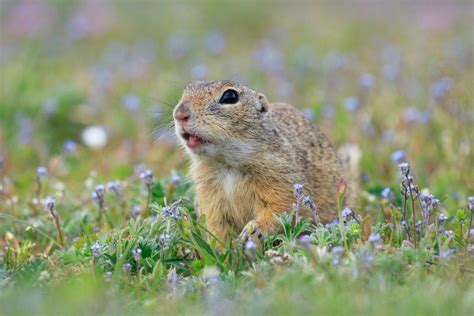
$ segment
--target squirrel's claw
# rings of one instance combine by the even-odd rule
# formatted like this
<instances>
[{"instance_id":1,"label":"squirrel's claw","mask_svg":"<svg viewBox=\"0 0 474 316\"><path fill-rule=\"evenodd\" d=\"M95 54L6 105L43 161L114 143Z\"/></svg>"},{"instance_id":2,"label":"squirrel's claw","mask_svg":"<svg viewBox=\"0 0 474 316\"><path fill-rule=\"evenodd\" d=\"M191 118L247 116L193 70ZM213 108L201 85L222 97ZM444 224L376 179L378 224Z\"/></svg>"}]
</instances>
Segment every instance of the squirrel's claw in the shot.
<instances>
[{"instance_id":1,"label":"squirrel's claw","mask_svg":"<svg viewBox=\"0 0 474 316\"><path fill-rule=\"evenodd\" d=\"M263 243L264 237L262 232L258 224L255 220L250 220L252 221L248 222L239 235L237 239L237 241L239 245L243 245L249 240L254 237L254 236L258 238L261 243Z\"/></svg>"}]
</instances>

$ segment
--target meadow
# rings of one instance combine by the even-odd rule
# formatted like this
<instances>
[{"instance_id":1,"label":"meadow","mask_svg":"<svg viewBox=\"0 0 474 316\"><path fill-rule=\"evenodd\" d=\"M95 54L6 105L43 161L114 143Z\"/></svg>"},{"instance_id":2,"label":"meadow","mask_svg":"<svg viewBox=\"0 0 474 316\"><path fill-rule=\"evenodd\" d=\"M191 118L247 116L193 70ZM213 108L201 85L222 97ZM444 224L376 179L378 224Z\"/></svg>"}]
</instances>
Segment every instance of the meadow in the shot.
<instances>
[{"instance_id":1,"label":"meadow","mask_svg":"<svg viewBox=\"0 0 474 316\"><path fill-rule=\"evenodd\" d=\"M396 2L360 1L285 2L217 1L130 1L2 0L0 10L0 315L130 315L153 314L228 315L251 314L280 315L309 313L327 315L474 315L474 104L474 7L470 1ZM304 219L295 220L295 209L280 217L281 231L265 237L264 243L224 243L210 233L196 208L192 183L187 175L189 159L178 145L172 124L172 111L187 81L225 79L241 82L266 95L270 101L285 101L298 107L329 136L335 147L356 143L361 153L359 202L356 208L339 207L339 216L332 223L313 223ZM295 204L303 202L295 183ZM343 199L343 186L334 194Z\"/></svg>"}]
</instances>

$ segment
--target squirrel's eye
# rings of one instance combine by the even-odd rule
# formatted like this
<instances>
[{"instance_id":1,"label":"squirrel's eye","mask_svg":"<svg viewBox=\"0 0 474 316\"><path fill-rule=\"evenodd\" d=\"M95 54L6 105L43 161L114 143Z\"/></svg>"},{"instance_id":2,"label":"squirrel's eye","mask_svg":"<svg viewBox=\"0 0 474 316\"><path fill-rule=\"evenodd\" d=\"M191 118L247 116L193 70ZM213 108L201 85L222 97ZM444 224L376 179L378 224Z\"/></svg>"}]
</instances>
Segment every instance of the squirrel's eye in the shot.
<instances>
[{"instance_id":1,"label":"squirrel's eye","mask_svg":"<svg viewBox=\"0 0 474 316\"><path fill-rule=\"evenodd\" d=\"M234 104L238 102L239 100L239 96L236 90L231 89L227 89L222 95L219 101L220 104Z\"/></svg>"}]
</instances>

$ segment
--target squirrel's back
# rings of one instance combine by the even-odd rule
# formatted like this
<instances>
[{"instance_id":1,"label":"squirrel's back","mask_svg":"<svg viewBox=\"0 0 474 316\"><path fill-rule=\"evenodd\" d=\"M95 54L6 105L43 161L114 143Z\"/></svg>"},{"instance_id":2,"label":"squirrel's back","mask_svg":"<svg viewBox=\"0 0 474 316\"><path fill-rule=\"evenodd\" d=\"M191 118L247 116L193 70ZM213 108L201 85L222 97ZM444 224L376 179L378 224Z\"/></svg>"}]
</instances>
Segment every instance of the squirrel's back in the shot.
<instances>
[{"instance_id":1,"label":"squirrel's back","mask_svg":"<svg viewBox=\"0 0 474 316\"><path fill-rule=\"evenodd\" d=\"M289 177L303 184L308 194L314 197L316 205L320 210L319 215L324 222L332 220L337 214L337 188L341 180L346 181L346 186L345 205L354 205L355 201L354 191L355 183L355 175L352 174L348 163L340 158L324 133L315 125L305 117L303 113L291 105L283 103L275 103L270 106L269 114L272 120L280 132L280 138L286 140L282 143L287 146L290 153L292 165L296 167L297 171Z\"/></svg>"}]
</instances>

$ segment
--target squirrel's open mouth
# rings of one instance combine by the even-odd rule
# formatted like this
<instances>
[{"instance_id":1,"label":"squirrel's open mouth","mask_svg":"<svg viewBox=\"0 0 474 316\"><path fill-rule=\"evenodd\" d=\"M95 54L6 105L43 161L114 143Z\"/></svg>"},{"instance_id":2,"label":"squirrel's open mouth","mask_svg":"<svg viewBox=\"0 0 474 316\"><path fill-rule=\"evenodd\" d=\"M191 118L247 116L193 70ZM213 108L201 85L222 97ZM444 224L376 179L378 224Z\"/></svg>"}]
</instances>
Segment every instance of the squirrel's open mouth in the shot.
<instances>
[{"instance_id":1,"label":"squirrel's open mouth","mask_svg":"<svg viewBox=\"0 0 474 316\"><path fill-rule=\"evenodd\" d=\"M205 141L200 137L196 135L185 132L181 134L182 138L185 140L186 144L190 149L194 150L199 148L205 144Z\"/></svg>"}]
</instances>

